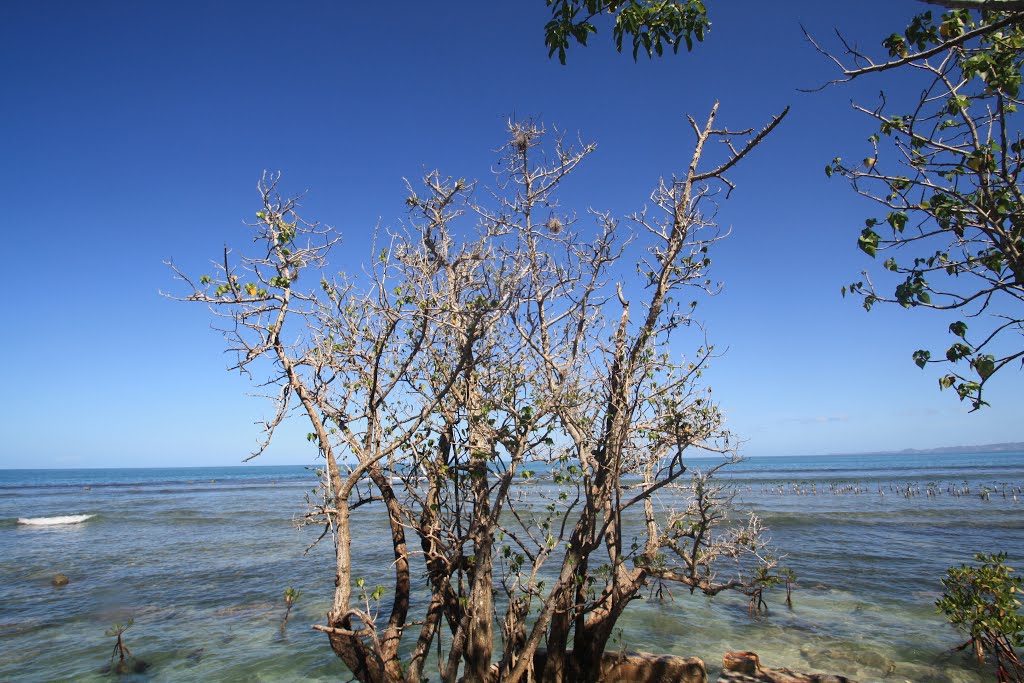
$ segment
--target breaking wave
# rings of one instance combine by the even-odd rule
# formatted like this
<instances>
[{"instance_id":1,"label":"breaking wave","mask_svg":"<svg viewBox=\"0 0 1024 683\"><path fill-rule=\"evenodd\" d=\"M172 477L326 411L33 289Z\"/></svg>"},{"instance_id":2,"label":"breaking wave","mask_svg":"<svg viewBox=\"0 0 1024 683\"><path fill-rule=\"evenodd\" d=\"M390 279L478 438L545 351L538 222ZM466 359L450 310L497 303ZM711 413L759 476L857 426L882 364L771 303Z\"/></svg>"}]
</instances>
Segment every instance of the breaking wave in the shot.
<instances>
[{"instance_id":1,"label":"breaking wave","mask_svg":"<svg viewBox=\"0 0 1024 683\"><path fill-rule=\"evenodd\" d=\"M45 526L82 523L96 515L90 514L82 514L80 515L72 515L48 517L20 518L18 520L19 524L35 526Z\"/></svg>"}]
</instances>

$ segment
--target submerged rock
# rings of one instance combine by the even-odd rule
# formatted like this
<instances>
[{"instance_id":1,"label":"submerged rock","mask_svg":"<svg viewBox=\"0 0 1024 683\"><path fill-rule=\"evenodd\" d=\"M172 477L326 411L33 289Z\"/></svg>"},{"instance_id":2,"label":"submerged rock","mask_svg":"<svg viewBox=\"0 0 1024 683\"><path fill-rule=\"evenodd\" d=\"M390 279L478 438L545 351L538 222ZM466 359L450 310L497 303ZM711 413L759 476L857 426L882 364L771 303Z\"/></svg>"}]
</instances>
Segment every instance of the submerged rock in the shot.
<instances>
[{"instance_id":1,"label":"submerged rock","mask_svg":"<svg viewBox=\"0 0 1024 683\"><path fill-rule=\"evenodd\" d=\"M66 586L70 581L69 577L62 573L56 573L51 580L51 584L55 587L60 588Z\"/></svg>"},{"instance_id":2,"label":"submerged rock","mask_svg":"<svg viewBox=\"0 0 1024 683\"><path fill-rule=\"evenodd\" d=\"M132 656L125 659L113 662L103 670L103 673L111 673L119 675L136 674L140 674L145 672L152 666L147 662Z\"/></svg>"},{"instance_id":3,"label":"submerged rock","mask_svg":"<svg viewBox=\"0 0 1024 683\"><path fill-rule=\"evenodd\" d=\"M753 652L732 651L724 654L723 661L723 671L717 683L857 683L851 679L841 676L822 674L811 674L796 672L788 668L774 669L763 667L760 663L758 655Z\"/></svg>"},{"instance_id":4,"label":"submerged rock","mask_svg":"<svg viewBox=\"0 0 1024 683\"><path fill-rule=\"evenodd\" d=\"M842 648L827 648L801 648L800 653L813 667L821 669L840 668L847 669L853 666L861 666L891 673L895 666L895 662L886 656L866 648L859 647L854 649Z\"/></svg>"},{"instance_id":5,"label":"submerged rock","mask_svg":"<svg viewBox=\"0 0 1024 683\"><path fill-rule=\"evenodd\" d=\"M994 680L994 671L992 674L993 678L986 679L980 678L978 673L957 668L956 670L946 670L938 660L933 667L904 662L897 662L893 673L885 679L894 683L975 683L980 680Z\"/></svg>"},{"instance_id":6,"label":"submerged rock","mask_svg":"<svg viewBox=\"0 0 1024 683\"><path fill-rule=\"evenodd\" d=\"M270 617L271 616L276 616L277 608L275 604L267 602L261 602L257 603L233 605L220 608L215 610L214 614L219 617L228 617L241 615Z\"/></svg>"}]
</instances>

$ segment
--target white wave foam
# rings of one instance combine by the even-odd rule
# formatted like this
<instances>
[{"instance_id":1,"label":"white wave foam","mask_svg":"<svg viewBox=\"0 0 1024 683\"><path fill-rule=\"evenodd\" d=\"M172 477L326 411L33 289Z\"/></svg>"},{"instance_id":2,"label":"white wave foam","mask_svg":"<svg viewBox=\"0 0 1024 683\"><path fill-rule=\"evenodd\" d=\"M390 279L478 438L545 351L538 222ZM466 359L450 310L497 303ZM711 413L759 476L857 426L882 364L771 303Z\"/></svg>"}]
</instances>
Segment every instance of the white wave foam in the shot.
<instances>
[{"instance_id":1,"label":"white wave foam","mask_svg":"<svg viewBox=\"0 0 1024 683\"><path fill-rule=\"evenodd\" d=\"M37 526L44 526L81 523L95 516L91 514L83 514L79 515L74 515L47 517L25 518L18 518L18 524Z\"/></svg>"}]
</instances>

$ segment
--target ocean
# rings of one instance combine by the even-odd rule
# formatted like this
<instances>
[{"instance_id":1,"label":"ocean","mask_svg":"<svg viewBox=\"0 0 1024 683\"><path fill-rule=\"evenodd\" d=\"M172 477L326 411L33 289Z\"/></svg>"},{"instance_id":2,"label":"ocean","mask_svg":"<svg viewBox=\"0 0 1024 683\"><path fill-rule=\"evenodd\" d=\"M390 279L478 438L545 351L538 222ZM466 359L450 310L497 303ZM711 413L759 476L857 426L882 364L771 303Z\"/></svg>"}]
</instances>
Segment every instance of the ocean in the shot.
<instances>
[{"instance_id":1,"label":"ocean","mask_svg":"<svg viewBox=\"0 0 1024 683\"><path fill-rule=\"evenodd\" d=\"M0 471L0 681L110 681L108 668L114 639L104 633L115 624L134 620L123 639L134 655L151 665L145 672L119 677L127 681L340 681L349 677L322 634L307 627L324 620L333 587L333 556L329 538L310 549L321 529L294 525L305 509L304 495L316 486L314 473L303 467L252 467ZM933 608L948 566L972 561L974 553L1006 551L1011 567L1024 564L1024 453L891 455L750 458L727 474L738 490L737 504L760 515L797 579L791 609L785 606L783 588L768 592L769 613L750 617L744 596L700 597L675 588L671 601L648 595L632 604L612 645L617 648L702 657L714 674L726 650L756 650L766 666L842 674L863 682L988 681L954 648L964 640ZM391 561L381 514L370 505L356 513L356 556L370 586ZM86 520L71 524L24 524L17 520L89 514ZM286 587L300 591L285 632L280 630ZM66 574L70 583L58 589L50 583L56 573ZM712 466L714 460L690 459L690 467Z\"/></svg>"}]
</instances>

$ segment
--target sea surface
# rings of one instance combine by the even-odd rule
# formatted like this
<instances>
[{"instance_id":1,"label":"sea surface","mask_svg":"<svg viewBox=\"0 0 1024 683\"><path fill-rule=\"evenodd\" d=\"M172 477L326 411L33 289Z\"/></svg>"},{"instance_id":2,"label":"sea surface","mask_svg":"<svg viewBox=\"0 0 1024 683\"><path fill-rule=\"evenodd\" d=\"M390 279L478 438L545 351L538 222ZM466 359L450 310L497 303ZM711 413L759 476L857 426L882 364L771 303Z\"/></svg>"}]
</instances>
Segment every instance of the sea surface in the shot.
<instances>
[{"instance_id":1,"label":"sea surface","mask_svg":"<svg viewBox=\"0 0 1024 683\"><path fill-rule=\"evenodd\" d=\"M316 486L314 473L304 467L257 467L0 471L0 681L108 681L113 638L104 633L115 624L135 620L124 636L125 645L151 666L144 673L115 677L124 681L341 681L349 678L322 634L307 627L323 620L332 592L333 560L330 538L309 550L321 530L295 527L305 508L304 495ZM1006 551L1012 566L1024 566L1024 453L957 455L891 455L752 458L731 468L728 476L738 490L737 504L759 514L770 528L774 543L798 577L790 610L779 587L768 593L769 613L750 617L744 596L704 598L676 588L670 600L647 596L632 603L613 647L702 657L714 675L726 650L755 650L765 665L842 674L863 682L987 681L964 656L950 651L964 640L933 608L947 567L971 561L974 553ZM370 586L391 560L379 510L362 508L356 518L358 567L366 567ZM92 515L75 524L27 525L18 519ZM287 586L301 591L284 632L280 629ZM50 584L57 572L71 579L63 588ZM714 460L690 459L690 467L711 467Z\"/></svg>"}]
</instances>

